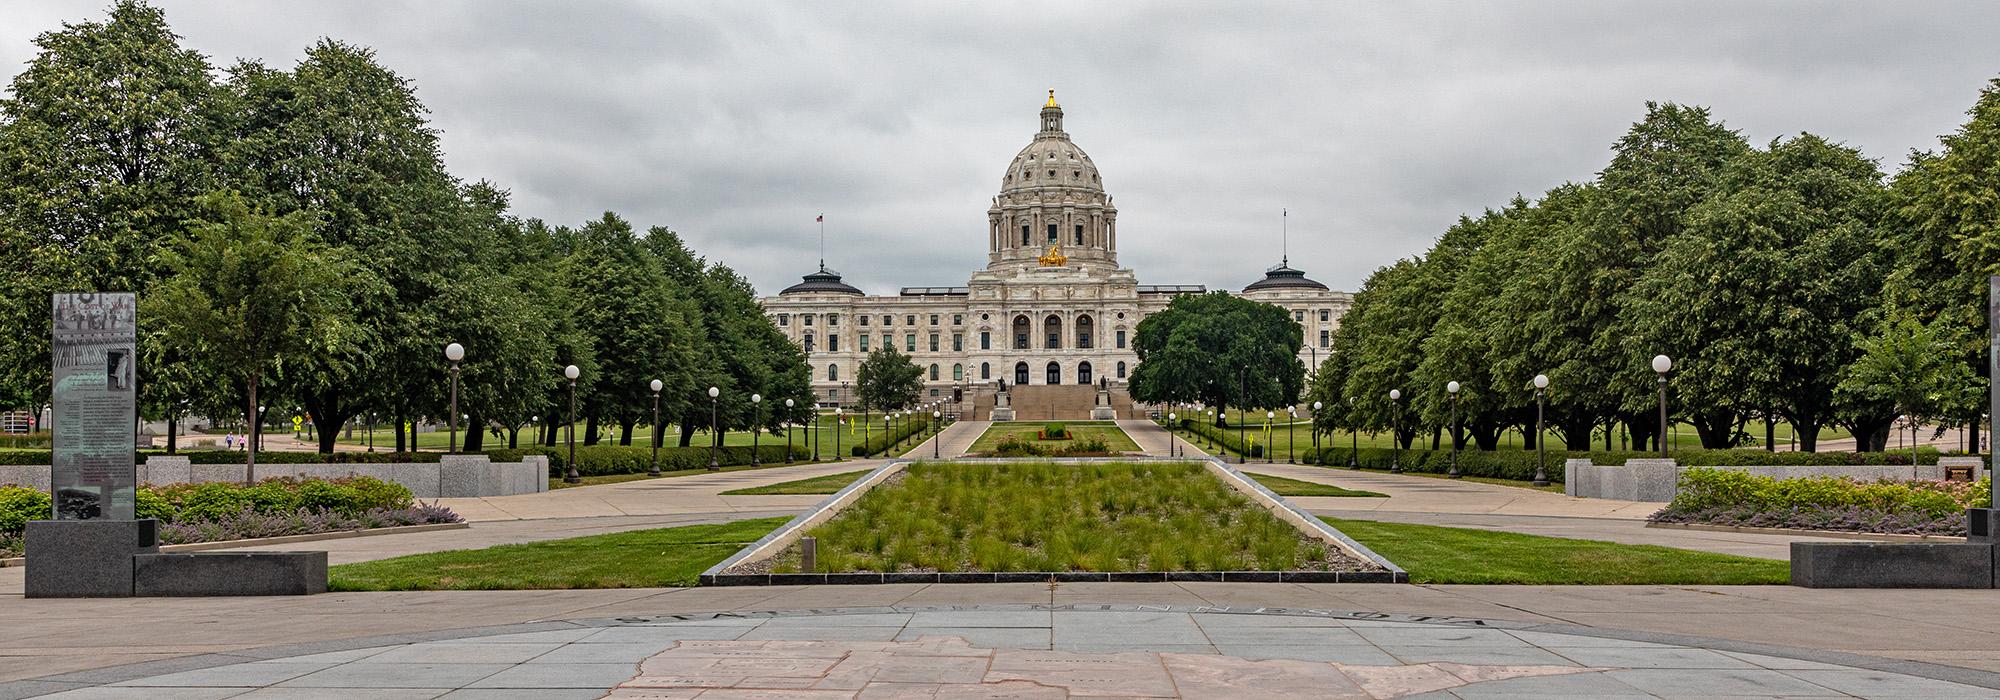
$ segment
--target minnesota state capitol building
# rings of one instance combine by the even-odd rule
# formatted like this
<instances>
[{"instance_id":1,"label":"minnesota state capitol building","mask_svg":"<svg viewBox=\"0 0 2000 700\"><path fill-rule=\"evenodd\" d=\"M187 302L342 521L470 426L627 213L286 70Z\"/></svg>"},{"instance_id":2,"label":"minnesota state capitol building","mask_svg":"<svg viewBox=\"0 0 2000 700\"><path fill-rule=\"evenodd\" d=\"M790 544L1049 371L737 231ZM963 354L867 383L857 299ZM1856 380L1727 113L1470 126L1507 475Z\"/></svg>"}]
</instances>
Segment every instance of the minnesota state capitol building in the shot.
<instances>
[{"instance_id":1,"label":"minnesota state capitol building","mask_svg":"<svg viewBox=\"0 0 2000 700\"><path fill-rule=\"evenodd\" d=\"M1165 308L1175 295L1208 292L1203 285L1141 284L1133 270L1118 265L1118 210L1103 186L1098 166L1064 131L1063 112L1052 92L1040 112L1040 130L1010 163L987 213L988 264L959 287L904 287L897 296L869 296L824 266L762 303L772 322L806 352L821 404L854 406L853 375L869 351L894 345L925 369L926 401L942 401L971 419L1081 419L1113 413L1123 419L1138 415L1123 386L1138 359L1130 344L1142 317ZM1328 351L1331 334L1351 302L1350 293L1334 291L1282 262L1236 294L1289 309L1304 329L1300 360L1309 368Z\"/></svg>"}]
</instances>

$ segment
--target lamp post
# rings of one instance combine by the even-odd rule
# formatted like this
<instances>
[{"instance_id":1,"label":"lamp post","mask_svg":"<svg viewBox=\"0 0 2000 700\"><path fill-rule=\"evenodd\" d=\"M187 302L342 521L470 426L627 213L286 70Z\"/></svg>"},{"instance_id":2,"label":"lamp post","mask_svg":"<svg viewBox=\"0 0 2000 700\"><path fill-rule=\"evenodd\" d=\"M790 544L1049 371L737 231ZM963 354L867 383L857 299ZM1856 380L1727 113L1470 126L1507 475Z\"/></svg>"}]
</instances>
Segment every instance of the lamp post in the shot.
<instances>
[{"instance_id":1,"label":"lamp post","mask_svg":"<svg viewBox=\"0 0 2000 700\"><path fill-rule=\"evenodd\" d=\"M1313 449L1308 461L1311 464L1320 464L1324 462L1319 450L1319 441L1317 427L1317 418L1323 407L1323 403L1319 401L1315 401L1312 405L1311 419L1312 419L1311 437L1313 444Z\"/></svg>"},{"instance_id":2,"label":"lamp post","mask_svg":"<svg viewBox=\"0 0 2000 700\"><path fill-rule=\"evenodd\" d=\"M456 425L458 417L458 398L460 363L464 356L464 347L455 341L444 347L444 354L450 363L449 372L451 376L450 414L449 418L450 428L450 435L449 452L454 453L458 452L456 436Z\"/></svg>"},{"instance_id":3,"label":"lamp post","mask_svg":"<svg viewBox=\"0 0 2000 700\"><path fill-rule=\"evenodd\" d=\"M1354 412L1355 397L1347 396L1348 412L1350 419L1350 451L1347 466L1351 469L1358 469L1358 427L1352 419Z\"/></svg>"},{"instance_id":4,"label":"lamp post","mask_svg":"<svg viewBox=\"0 0 2000 700\"><path fill-rule=\"evenodd\" d=\"M369 412L367 421L368 451L375 452L375 443L373 431L373 425L375 421L375 413Z\"/></svg>"},{"instance_id":5,"label":"lamp post","mask_svg":"<svg viewBox=\"0 0 2000 700\"><path fill-rule=\"evenodd\" d=\"M835 451L833 457L833 461L840 461L841 457L840 442L841 435L840 430L844 420L842 417L843 413L843 408L836 405L835 410L836 423L834 432L835 444Z\"/></svg>"},{"instance_id":6,"label":"lamp post","mask_svg":"<svg viewBox=\"0 0 2000 700\"><path fill-rule=\"evenodd\" d=\"M934 459L941 459L941 441L942 430L941 427L932 440L934 447ZM933 418L941 424L942 412L934 409L932 413Z\"/></svg>"},{"instance_id":7,"label":"lamp post","mask_svg":"<svg viewBox=\"0 0 2000 700\"><path fill-rule=\"evenodd\" d=\"M1667 394L1668 373L1673 367L1672 359L1662 353L1652 358L1651 365L1658 377L1659 415L1660 413L1659 431L1655 439L1660 448L1661 457L1666 459L1669 455L1668 444L1666 440L1668 429Z\"/></svg>"},{"instance_id":8,"label":"lamp post","mask_svg":"<svg viewBox=\"0 0 2000 700\"><path fill-rule=\"evenodd\" d=\"M1400 403L1401 393L1399 389L1393 389L1388 392L1392 405L1392 441L1393 451L1391 473L1398 474L1402 472L1400 465L1400 456L1402 449L1402 443L1400 437Z\"/></svg>"},{"instance_id":9,"label":"lamp post","mask_svg":"<svg viewBox=\"0 0 2000 700\"><path fill-rule=\"evenodd\" d=\"M1446 477L1455 479L1462 477L1459 467L1459 452L1461 448L1459 405L1459 394L1462 385L1455 381L1449 381L1446 386L1452 405L1452 447L1450 467Z\"/></svg>"},{"instance_id":10,"label":"lamp post","mask_svg":"<svg viewBox=\"0 0 2000 700\"><path fill-rule=\"evenodd\" d=\"M810 427L808 435L809 449L811 453L810 461L815 463L819 461L819 453L824 441L819 435L820 430L821 414L817 405L817 397L815 393L815 404L811 409L812 413L809 423Z\"/></svg>"},{"instance_id":11,"label":"lamp post","mask_svg":"<svg viewBox=\"0 0 2000 700\"><path fill-rule=\"evenodd\" d=\"M1544 413L1545 391L1549 384L1549 378L1543 374L1537 374L1533 379L1537 408L1536 436L1538 461L1537 468L1533 481L1533 486L1544 487L1550 484L1546 473Z\"/></svg>"},{"instance_id":12,"label":"lamp post","mask_svg":"<svg viewBox=\"0 0 2000 700\"><path fill-rule=\"evenodd\" d=\"M1175 456L1176 447L1175 442L1176 435L1170 426L1177 425L1177 414L1173 412L1168 413L1169 431L1169 457Z\"/></svg>"},{"instance_id":13,"label":"lamp post","mask_svg":"<svg viewBox=\"0 0 2000 700\"><path fill-rule=\"evenodd\" d=\"M791 464L793 461L791 450L792 446L792 434L790 429L794 424L790 421L795 405L795 400L788 398L785 401L786 410L785 431L787 439L786 464Z\"/></svg>"},{"instance_id":14,"label":"lamp post","mask_svg":"<svg viewBox=\"0 0 2000 700\"><path fill-rule=\"evenodd\" d=\"M1208 409L1206 421L1209 427L1213 428L1216 421L1216 417L1214 409ZM1208 448L1212 450L1216 448L1216 443L1214 438L1209 436L1205 432L1204 435L1208 444Z\"/></svg>"},{"instance_id":15,"label":"lamp post","mask_svg":"<svg viewBox=\"0 0 2000 700\"><path fill-rule=\"evenodd\" d=\"M1296 418L1296 408L1292 407L1288 407L1288 420L1287 427L1288 449L1288 464L1296 463L1295 454L1295 439L1294 441Z\"/></svg>"},{"instance_id":16,"label":"lamp post","mask_svg":"<svg viewBox=\"0 0 2000 700\"><path fill-rule=\"evenodd\" d=\"M1243 423L1247 421L1248 415L1247 411L1240 411L1242 415L1237 427L1239 435L1239 464L1245 464L1249 455L1249 450L1246 442ZM1239 370L1239 402L1247 408L1247 369Z\"/></svg>"},{"instance_id":17,"label":"lamp post","mask_svg":"<svg viewBox=\"0 0 2000 700\"><path fill-rule=\"evenodd\" d=\"M719 432L719 387L712 386L707 389L707 394L711 399L711 459L708 467L709 471L719 471L720 467L718 458L721 439Z\"/></svg>"},{"instance_id":18,"label":"lamp post","mask_svg":"<svg viewBox=\"0 0 2000 700\"><path fill-rule=\"evenodd\" d=\"M753 450L751 458L751 467L761 466L759 454L761 431L761 394L753 393L751 399L753 406L753 422L752 426L753 440Z\"/></svg>"},{"instance_id":19,"label":"lamp post","mask_svg":"<svg viewBox=\"0 0 2000 700\"><path fill-rule=\"evenodd\" d=\"M651 464L647 476L654 477L660 476L658 461L658 454L663 433L659 418L661 399L661 393L664 385L662 380L656 379L650 381L649 386L654 396L653 417L651 427Z\"/></svg>"},{"instance_id":20,"label":"lamp post","mask_svg":"<svg viewBox=\"0 0 2000 700\"><path fill-rule=\"evenodd\" d=\"M1266 436L1271 435L1271 425L1276 416L1274 411L1267 410L1266 419ZM1272 463L1274 459L1274 450L1267 443L1265 451L1267 464Z\"/></svg>"},{"instance_id":21,"label":"lamp post","mask_svg":"<svg viewBox=\"0 0 2000 700\"><path fill-rule=\"evenodd\" d=\"M567 470L564 479L565 483L575 484L581 481L575 456L576 381L580 375L580 369L575 365L569 365L564 368L563 373L568 382L569 396L569 412L567 418L567 443L568 449Z\"/></svg>"}]
</instances>

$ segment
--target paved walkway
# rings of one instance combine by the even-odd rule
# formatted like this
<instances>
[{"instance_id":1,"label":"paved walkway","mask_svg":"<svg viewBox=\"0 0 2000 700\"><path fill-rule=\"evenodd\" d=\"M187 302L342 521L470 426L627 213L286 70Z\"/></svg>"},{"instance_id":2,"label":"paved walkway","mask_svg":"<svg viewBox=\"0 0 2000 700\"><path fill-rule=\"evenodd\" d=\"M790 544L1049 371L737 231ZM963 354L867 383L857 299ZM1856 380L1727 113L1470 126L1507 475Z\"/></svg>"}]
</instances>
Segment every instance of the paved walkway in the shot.
<instances>
[{"instance_id":1,"label":"paved walkway","mask_svg":"<svg viewBox=\"0 0 2000 700\"><path fill-rule=\"evenodd\" d=\"M963 456L969 452L971 447L990 425L991 421L958 421L947 427L939 434L928 439L906 452L905 456L914 459L930 459L936 456L951 458Z\"/></svg>"},{"instance_id":2,"label":"paved walkway","mask_svg":"<svg viewBox=\"0 0 2000 700\"><path fill-rule=\"evenodd\" d=\"M1991 592L1918 591L1893 597L1778 587L1715 588L1222 584L946 584L647 590L341 594L243 604L240 600L35 601L35 606L0 606L9 633L0 670L0 699L66 691L69 698L646 698L1063 697L1479 697L2000 698L1995 653L1994 623L2000 621Z\"/></svg>"},{"instance_id":3,"label":"paved walkway","mask_svg":"<svg viewBox=\"0 0 2000 700\"><path fill-rule=\"evenodd\" d=\"M884 460L851 460L843 462L799 463L792 466L753 470L717 472L560 489L544 493L476 498L448 498L440 501L470 521L707 513L738 511L767 511L778 507L801 511L822 500L824 496L724 496L721 492L839 473L871 470L881 465Z\"/></svg>"}]
</instances>

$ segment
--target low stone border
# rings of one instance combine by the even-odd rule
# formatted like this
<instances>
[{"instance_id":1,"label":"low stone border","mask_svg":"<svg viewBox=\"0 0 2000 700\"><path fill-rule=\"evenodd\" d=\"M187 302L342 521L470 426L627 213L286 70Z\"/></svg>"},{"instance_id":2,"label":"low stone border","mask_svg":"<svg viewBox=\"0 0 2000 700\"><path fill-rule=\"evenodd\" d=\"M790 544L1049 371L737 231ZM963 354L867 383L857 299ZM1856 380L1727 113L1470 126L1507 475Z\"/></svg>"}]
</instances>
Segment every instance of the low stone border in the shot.
<instances>
[{"instance_id":1,"label":"low stone border","mask_svg":"<svg viewBox=\"0 0 2000 700\"><path fill-rule=\"evenodd\" d=\"M1893 542L1963 542L1967 539L1962 536L1934 535L1918 535L1894 533L1873 533L1723 525L1696 523L1669 523L1648 521L1645 527L1652 528L1782 535Z\"/></svg>"},{"instance_id":2,"label":"low stone border","mask_svg":"<svg viewBox=\"0 0 2000 700\"><path fill-rule=\"evenodd\" d=\"M249 539L164 545L158 548L161 553L189 552L341 539L372 536L463 529L471 528L470 523L440 523L303 534ZM0 568L25 566L26 557L0 559Z\"/></svg>"},{"instance_id":3,"label":"low stone border","mask_svg":"<svg viewBox=\"0 0 2000 700\"><path fill-rule=\"evenodd\" d=\"M1133 612L1286 616L1378 622L1459 626L1557 634L1652 643L1753 654L1913 676L2000 690L2000 673L1971 668L1856 654L1688 635L1468 617L1294 607L1118 604L1030 604L1022 605L968 605L900 606L666 614L519 623L267 646L147 661L0 683L0 700L14 700L69 690L254 661L276 660L295 656L387 646L568 629L648 626L708 620L895 613L1000 611Z\"/></svg>"},{"instance_id":4,"label":"low stone border","mask_svg":"<svg viewBox=\"0 0 2000 700\"><path fill-rule=\"evenodd\" d=\"M1228 488L1237 491L1310 538L1328 543L1351 557L1378 565L1383 571L1355 572L1293 571L1180 572L866 572L778 574L728 574L724 572L740 564L775 556L801 538L808 529L829 521L871 489L916 461L898 458L860 478L801 515L698 575L698 586L728 586L837 584L850 585L898 583L1111 582L1372 583L1408 583L1408 573L1386 558L1296 506L1218 458L1209 456L1200 458L1155 458L1143 460L1116 458L997 458L922 460L930 463L953 462L984 464L1031 461L1076 464L1111 461L1200 462Z\"/></svg>"}]
</instances>

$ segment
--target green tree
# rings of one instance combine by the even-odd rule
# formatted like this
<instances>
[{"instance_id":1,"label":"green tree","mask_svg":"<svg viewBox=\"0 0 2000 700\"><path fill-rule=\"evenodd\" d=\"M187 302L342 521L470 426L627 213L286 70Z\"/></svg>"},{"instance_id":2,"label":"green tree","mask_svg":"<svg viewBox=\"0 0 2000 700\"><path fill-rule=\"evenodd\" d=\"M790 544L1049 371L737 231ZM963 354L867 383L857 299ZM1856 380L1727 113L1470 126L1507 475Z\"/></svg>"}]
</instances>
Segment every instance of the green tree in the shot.
<instances>
[{"instance_id":1,"label":"green tree","mask_svg":"<svg viewBox=\"0 0 2000 700\"><path fill-rule=\"evenodd\" d=\"M1958 356L1966 331L1945 318L1923 323L1917 312L1899 307L1889 309L1877 332L1856 342L1860 355L1846 370L1837 388L1841 399L1850 403L1889 403L1896 413L1911 420L1913 463L1916 444L1914 432L1919 424L1967 410L1968 406L1978 406L1981 393L1977 378Z\"/></svg>"},{"instance_id":2,"label":"green tree","mask_svg":"<svg viewBox=\"0 0 2000 700\"><path fill-rule=\"evenodd\" d=\"M896 411L915 405L918 401L923 384L922 369L907 356L900 353L893 346L886 345L869 353L856 370L856 395L864 407L882 411Z\"/></svg>"},{"instance_id":3,"label":"green tree","mask_svg":"<svg viewBox=\"0 0 2000 700\"><path fill-rule=\"evenodd\" d=\"M312 233L312 220L301 214L274 216L252 210L242 198L232 194L208 198L212 218L195 224L189 236L176 247L163 253L165 268L172 272L143 303L145 315L166 330L164 343L188 349L185 356L203 358L210 372L235 378L246 389L245 415L257 415L260 383L289 363L304 361L319 353L339 351L354 334L344 312L354 266L344 252L323 246ZM255 443L246 461L245 482L255 481Z\"/></svg>"},{"instance_id":4,"label":"green tree","mask_svg":"<svg viewBox=\"0 0 2000 700\"><path fill-rule=\"evenodd\" d=\"M1548 191L1523 214L1515 236L1527 244L1510 270L1503 261L1479 263L1490 268L1485 274L1499 273L1504 280L1483 318L1491 347L1487 360L1498 382L1492 389L1498 392L1527 391L1520 382L1542 373L1552 378L1545 418L1549 426L1561 434L1567 450L1588 450L1593 429L1615 411L1616 403L1597 375L1604 369L1595 366L1589 343L1595 331L1575 314L1583 306L1578 300L1558 297L1575 283L1581 243L1595 209L1595 187L1587 184L1567 184Z\"/></svg>"},{"instance_id":5,"label":"green tree","mask_svg":"<svg viewBox=\"0 0 2000 700\"><path fill-rule=\"evenodd\" d=\"M1199 403L1218 408L1279 408L1294 405L1303 391L1304 370L1297 356L1301 346L1302 329L1286 309L1220 292L1177 296L1166 309L1148 316L1139 323L1132 345L1139 360L1129 380L1133 399L1151 403Z\"/></svg>"},{"instance_id":6,"label":"green tree","mask_svg":"<svg viewBox=\"0 0 2000 700\"><path fill-rule=\"evenodd\" d=\"M145 298L160 271L158 251L197 210L194 198L216 186L212 164L220 136L216 121L218 92L205 57L180 45L160 10L132 0L114 2L105 21L69 24L34 39L39 52L13 80L0 106L0 260L6 274L0 276L0 318L11 331L0 338L0 381L11 393L46 402L49 388L49 316L44 311L51 293L70 291L132 291ZM188 399L189 383L158 384L150 368L140 383L142 411L153 416ZM153 362L166 359L151 334L141 339L140 353Z\"/></svg>"}]
</instances>

